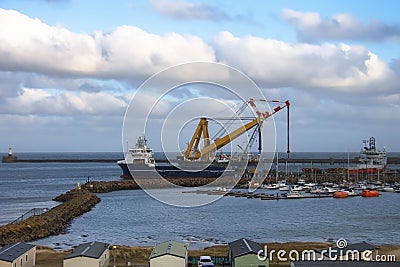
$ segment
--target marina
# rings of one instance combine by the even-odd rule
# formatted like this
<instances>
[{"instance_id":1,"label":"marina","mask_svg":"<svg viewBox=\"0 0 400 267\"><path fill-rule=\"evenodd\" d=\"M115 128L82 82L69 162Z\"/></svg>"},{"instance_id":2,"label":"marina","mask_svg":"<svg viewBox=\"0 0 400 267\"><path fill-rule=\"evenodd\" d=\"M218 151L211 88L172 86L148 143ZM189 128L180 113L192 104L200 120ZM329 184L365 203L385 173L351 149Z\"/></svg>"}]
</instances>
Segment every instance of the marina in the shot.
<instances>
[{"instance_id":1,"label":"marina","mask_svg":"<svg viewBox=\"0 0 400 267\"><path fill-rule=\"evenodd\" d=\"M265 184L251 195L247 195L246 184L242 184L244 188L236 190L244 193L237 197L227 196L205 206L188 209L170 206L156 201L141 190L125 190L97 194L101 200L92 210L73 220L71 224L63 233L37 240L35 243L56 248L69 248L82 242L94 240L131 245L152 245L156 242L168 239L178 240L189 243L192 248L201 248L211 245L224 244L230 240L245 236L261 242L268 241L324 241L344 236L353 242L366 240L379 244L397 244L398 240L392 234L398 230L399 211L397 203L400 199L400 193L381 191L381 196L372 198L350 197L342 201L335 199L331 196L325 196L305 198L286 198L278 201L270 196L286 192L264 188L277 178L273 175L267 179ZM9 223L33 208L50 208L60 204L51 199L77 186L78 181L82 186L90 175L90 181L103 182L123 181L119 178L120 170L115 162L89 162L85 163L47 162L18 162L14 164L0 164L1 185L4 190L0 200L4 205L0 206L0 224ZM286 185L300 183L304 187L315 178L322 181L326 174L305 174L304 178L285 176L285 163L279 163L279 181L286 179ZM117 158L120 153L98 153L80 154L69 154L69 157L94 159ZM60 153L37 153L22 155L31 158L58 158L66 156ZM322 157L340 157L347 153L324 153ZM292 154L296 156L321 157L319 153ZM183 192L166 189L163 193L180 196ZM372 216L370 210L372 205L377 212ZM193 194L206 199L208 194ZM388 164L389 168L395 169L399 166ZM118 227L112 227L117 217ZM341 220L349 221L345 226ZM203 189L212 191L217 188ZM188 188L182 191L193 191ZM369 235L372 230L374 235Z\"/></svg>"}]
</instances>

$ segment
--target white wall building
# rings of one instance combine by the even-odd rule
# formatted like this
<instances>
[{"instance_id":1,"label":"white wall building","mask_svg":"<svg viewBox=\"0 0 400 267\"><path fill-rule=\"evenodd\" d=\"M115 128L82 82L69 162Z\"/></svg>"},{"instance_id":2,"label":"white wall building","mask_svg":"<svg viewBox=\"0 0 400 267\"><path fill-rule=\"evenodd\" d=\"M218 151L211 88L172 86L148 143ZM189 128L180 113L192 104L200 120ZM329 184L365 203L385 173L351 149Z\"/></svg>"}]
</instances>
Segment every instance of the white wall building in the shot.
<instances>
[{"instance_id":1,"label":"white wall building","mask_svg":"<svg viewBox=\"0 0 400 267\"><path fill-rule=\"evenodd\" d=\"M35 266L36 262L36 246L26 243L20 242L15 244L7 245L0 249L0 267L31 267Z\"/></svg>"},{"instance_id":2,"label":"white wall building","mask_svg":"<svg viewBox=\"0 0 400 267\"><path fill-rule=\"evenodd\" d=\"M186 267L187 265L188 254L187 251L188 246L187 244L175 241L169 241L160 243L155 246L150 256L150 267Z\"/></svg>"},{"instance_id":3,"label":"white wall building","mask_svg":"<svg viewBox=\"0 0 400 267\"><path fill-rule=\"evenodd\" d=\"M109 265L109 244L104 243L100 242L92 242L90 243L84 243L78 246L74 249L72 253L64 257L63 267L106 267Z\"/></svg>"}]
</instances>

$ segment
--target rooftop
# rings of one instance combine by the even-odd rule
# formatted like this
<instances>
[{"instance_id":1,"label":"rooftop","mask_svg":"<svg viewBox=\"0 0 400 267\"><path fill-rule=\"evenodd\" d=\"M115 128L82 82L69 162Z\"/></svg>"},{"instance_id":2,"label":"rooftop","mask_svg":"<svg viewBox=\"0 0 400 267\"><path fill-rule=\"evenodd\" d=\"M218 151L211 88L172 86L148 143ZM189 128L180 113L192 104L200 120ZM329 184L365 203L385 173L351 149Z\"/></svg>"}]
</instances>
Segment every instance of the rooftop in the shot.
<instances>
[{"instance_id":1,"label":"rooftop","mask_svg":"<svg viewBox=\"0 0 400 267\"><path fill-rule=\"evenodd\" d=\"M262 249L260 245L257 243L253 241L244 238L234 241L230 242L229 245L232 255L233 258L244 255L249 254L258 254L258 252Z\"/></svg>"},{"instance_id":2,"label":"rooftop","mask_svg":"<svg viewBox=\"0 0 400 267\"><path fill-rule=\"evenodd\" d=\"M64 257L64 259L69 259L77 257L85 257L98 259L104 252L109 246L109 244L100 242L88 242L90 243L85 243L81 244L75 248L74 248L72 253Z\"/></svg>"},{"instance_id":3,"label":"rooftop","mask_svg":"<svg viewBox=\"0 0 400 267\"><path fill-rule=\"evenodd\" d=\"M171 255L179 257L184 258L186 257L187 249L188 245L187 244L170 240L172 241L168 241L161 243L157 244L154 248L150 256L150 259L158 257L164 255Z\"/></svg>"},{"instance_id":4,"label":"rooftop","mask_svg":"<svg viewBox=\"0 0 400 267\"><path fill-rule=\"evenodd\" d=\"M29 244L21 242L5 246L4 247L0 249L0 260L8 262L12 262L19 257L30 250L36 246Z\"/></svg>"}]
</instances>

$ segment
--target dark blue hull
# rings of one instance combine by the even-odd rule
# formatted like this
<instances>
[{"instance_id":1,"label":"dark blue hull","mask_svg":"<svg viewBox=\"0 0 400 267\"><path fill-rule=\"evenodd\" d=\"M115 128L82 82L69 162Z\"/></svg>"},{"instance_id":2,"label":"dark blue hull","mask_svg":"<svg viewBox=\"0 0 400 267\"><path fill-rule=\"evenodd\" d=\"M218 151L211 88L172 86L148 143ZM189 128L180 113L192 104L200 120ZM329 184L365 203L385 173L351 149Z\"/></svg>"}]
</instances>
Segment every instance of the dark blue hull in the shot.
<instances>
[{"instance_id":1,"label":"dark blue hull","mask_svg":"<svg viewBox=\"0 0 400 267\"><path fill-rule=\"evenodd\" d=\"M192 171L182 170L175 166L171 165L162 165L160 166L156 166L155 169L159 175L165 178L217 178L221 176L226 170L226 166L222 165L211 165L203 170L199 171ZM147 167L146 165L140 165L130 167L135 170L133 175L139 175L143 174L143 176L147 175L151 175L151 173L154 173L154 168ZM121 168L123 172L120 178L128 179L132 179L132 176L128 166L126 163L117 163Z\"/></svg>"}]
</instances>

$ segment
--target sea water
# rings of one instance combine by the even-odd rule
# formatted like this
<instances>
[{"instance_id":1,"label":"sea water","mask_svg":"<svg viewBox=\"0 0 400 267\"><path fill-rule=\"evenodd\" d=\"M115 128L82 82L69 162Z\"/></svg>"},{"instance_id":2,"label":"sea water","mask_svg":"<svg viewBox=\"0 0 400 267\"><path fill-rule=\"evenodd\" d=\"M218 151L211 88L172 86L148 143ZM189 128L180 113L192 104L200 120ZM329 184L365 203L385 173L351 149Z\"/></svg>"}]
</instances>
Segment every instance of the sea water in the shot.
<instances>
[{"instance_id":1,"label":"sea water","mask_svg":"<svg viewBox=\"0 0 400 267\"><path fill-rule=\"evenodd\" d=\"M229 197L224 197L208 205L192 208L180 208L161 203L140 190L130 190L98 194L101 200L92 210L75 219L64 233L35 241L34 243L62 249L72 247L81 243L95 240L115 244L152 246L156 243L172 239L188 243L193 248L200 248L217 244L223 244L242 237L261 242L314 241L333 241L343 237L349 242L358 242L365 241L376 244L399 244L400 228L400 193L384 193L378 198L364 198L358 197L343 199L324 198L318 199L283 200L278 201ZM0 164L0 224L9 223L32 208L50 208L58 204L51 199L73 188L78 183L85 183L88 177L92 180L118 180L121 172L116 163L22 163ZM119 159L120 153L80 153L67 155L72 158ZM31 159L36 158L66 158L65 154L44 154L36 153L19 156ZM260 192L270 193L261 189Z\"/></svg>"}]
</instances>

